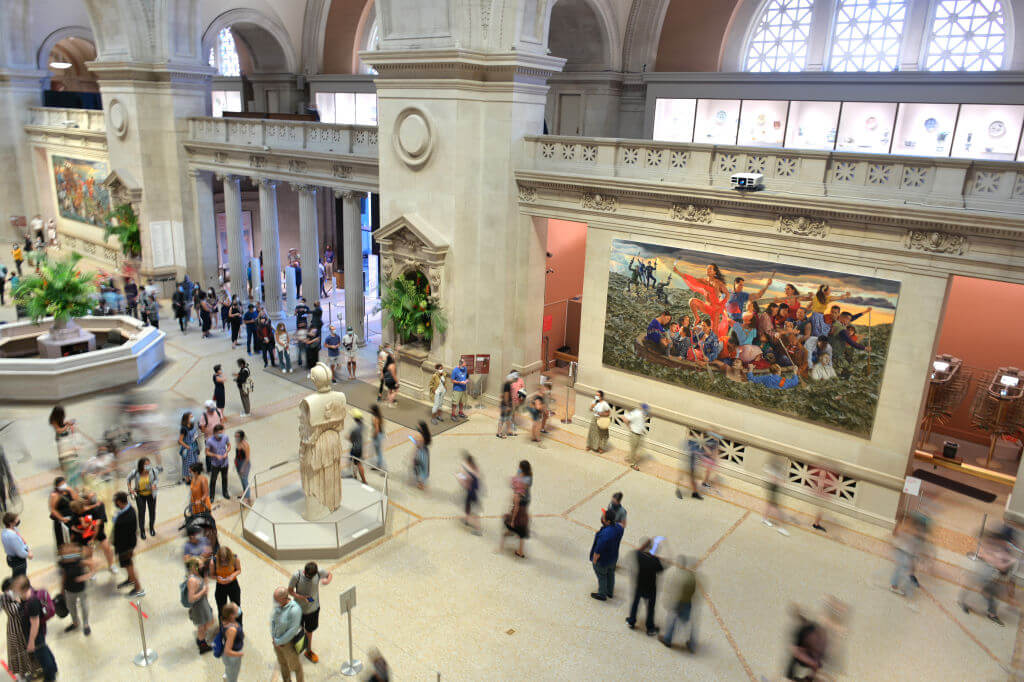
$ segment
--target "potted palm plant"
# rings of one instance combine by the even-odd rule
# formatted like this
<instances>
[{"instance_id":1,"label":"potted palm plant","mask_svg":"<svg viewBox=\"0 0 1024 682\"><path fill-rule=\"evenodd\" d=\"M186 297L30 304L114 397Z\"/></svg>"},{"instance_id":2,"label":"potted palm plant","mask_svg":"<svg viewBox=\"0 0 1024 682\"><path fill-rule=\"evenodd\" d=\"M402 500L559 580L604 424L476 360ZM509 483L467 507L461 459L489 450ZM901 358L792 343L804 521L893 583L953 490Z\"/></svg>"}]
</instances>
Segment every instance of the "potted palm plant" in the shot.
<instances>
[{"instance_id":1,"label":"potted palm plant","mask_svg":"<svg viewBox=\"0 0 1024 682\"><path fill-rule=\"evenodd\" d=\"M126 203L116 206L107 216L107 223L104 233L104 239L108 240L112 236L116 237L126 258L134 260L141 256L141 242L138 218L131 204Z\"/></svg>"},{"instance_id":2,"label":"potted palm plant","mask_svg":"<svg viewBox=\"0 0 1024 682\"><path fill-rule=\"evenodd\" d=\"M392 322L397 339L401 344L416 345L429 348L435 334L443 334L447 331L448 320L436 297L432 296L427 278L419 271L407 273L383 284L380 306L385 318Z\"/></svg>"},{"instance_id":3,"label":"potted palm plant","mask_svg":"<svg viewBox=\"0 0 1024 682\"><path fill-rule=\"evenodd\" d=\"M70 336L80 336L83 330L70 331L78 328L71 324L71 319L89 314L94 306L94 296L98 290L95 283L95 274L83 272L77 267L82 255L74 252L69 258L54 262L44 255L37 256L34 261L37 271L22 278L13 293L15 304L24 310L34 324L47 317L53 317L54 321L49 333L52 338L64 338Z\"/></svg>"}]
</instances>

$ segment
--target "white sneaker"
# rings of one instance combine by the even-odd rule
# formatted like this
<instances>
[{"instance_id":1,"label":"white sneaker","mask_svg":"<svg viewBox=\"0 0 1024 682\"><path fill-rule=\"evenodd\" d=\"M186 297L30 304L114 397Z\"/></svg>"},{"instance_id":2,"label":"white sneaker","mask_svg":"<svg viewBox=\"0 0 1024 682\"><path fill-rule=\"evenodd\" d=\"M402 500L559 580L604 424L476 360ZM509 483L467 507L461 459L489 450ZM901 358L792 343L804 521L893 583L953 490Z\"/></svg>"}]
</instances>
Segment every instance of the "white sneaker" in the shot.
<instances>
[{"instance_id":1,"label":"white sneaker","mask_svg":"<svg viewBox=\"0 0 1024 682\"><path fill-rule=\"evenodd\" d=\"M775 525L767 518L763 518L762 521L763 524L769 527L773 527Z\"/></svg>"},{"instance_id":2,"label":"white sneaker","mask_svg":"<svg viewBox=\"0 0 1024 682\"><path fill-rule=\"evenodd\" d=\"M109 569L110 572L113 576L117 576L120 572L117 566L110 566Z\"/></svg>"},{"instance_id":3,"label":"white sneaker","mask_svg":"<svg viewBox=\"0 0 1024 682\"><path fill-rule=\"evenodd\" d=\"M779 534L787 537L791 536L789 531L781 527L776 529Z\"/></svg>"}]
</instances>

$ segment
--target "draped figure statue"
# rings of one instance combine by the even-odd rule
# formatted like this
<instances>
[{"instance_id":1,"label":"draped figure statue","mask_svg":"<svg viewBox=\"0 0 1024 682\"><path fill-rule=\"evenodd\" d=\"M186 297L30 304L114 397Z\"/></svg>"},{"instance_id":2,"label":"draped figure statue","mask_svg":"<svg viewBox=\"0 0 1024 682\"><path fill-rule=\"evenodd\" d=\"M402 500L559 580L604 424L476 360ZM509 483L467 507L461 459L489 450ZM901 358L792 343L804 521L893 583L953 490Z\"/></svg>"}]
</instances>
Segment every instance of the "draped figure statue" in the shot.
<instances>
[{"instance_id":1,"label":"draped figure statue","mask_svg":"<svg viewBox=\"0 0 1024 682\"><path fill-rule=\"evenodd\" d=\"M317 389L317 393L311 394L301 401L299 410L300 464L301 483L306 499L306 505L303 517L307 520L316 520L338 509L342 500L343 427L347 409L347 402L345 394L331 390L331 369L325 363L317 363L310 371L309 375Z\"/></svg>"}]
</instances>

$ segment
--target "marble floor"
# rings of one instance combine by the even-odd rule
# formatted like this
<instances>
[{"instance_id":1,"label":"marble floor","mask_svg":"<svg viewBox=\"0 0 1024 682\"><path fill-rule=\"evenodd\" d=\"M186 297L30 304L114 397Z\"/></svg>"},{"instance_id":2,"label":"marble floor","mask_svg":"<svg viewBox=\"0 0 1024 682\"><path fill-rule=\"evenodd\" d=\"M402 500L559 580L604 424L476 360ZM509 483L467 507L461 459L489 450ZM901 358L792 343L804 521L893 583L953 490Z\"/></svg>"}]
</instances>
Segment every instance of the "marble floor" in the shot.
<instances>
[{"instance_id":1,"label":"marble floor","mask_svg":"<svg viewBox=\"0 0 1024 682\"><path fill-rule=\"evenodd\" d=\"M388 658L395 680L616 680L621 679L780 680L793 623L788 609L795 602L817 616L823 596L832 593L850 605L849 629L829 678L852 680L1003 680L1019 646L1021 621L1014 603L1001 606L1006 628L957 609L957 595L972 566L959 552L939 547L921 575L922 590L911 603L887 591L892 549L888 532L845 518L828 518L828 535L809 530L809 507L788 500L789 538L761 524L761 491L728 478L702 502L674 496L675 462L652 456L637 473L624 465L620 449L599 457L584 450L581 432L562 425L539 447L520 437L501 441L493 438L494 412L478 411L466 423L435 438L429 485L423 492L410 485L408 431L390 426L386 459L393 474L386 537L339 561L324 563L335 579L320 591L324 611L314 641L320 663L304 662L306 680L340 680L348 645L346 624L339 612L338 594L354 585L358 594L352 622L355 656L363 660L374 646ZM193 630L178 598L183 540L178 531L186 490L167 479L158 496L158 537L141 541L136 565L147 594L142 601L147 639L160 658L152 668L137 668L130 660L141 648L136 612L104 571L90 587L92 637L63 632L63 622L51 623L49 640L65 680L220 680L223 665L211 655L197 656ZM630 550L652 534L667 537L663 558L691 555L700 561L699 654L670 649L624 625L631 593ZM57 589L51 528L45 502L57 465L47 420L49 405L7 404L0 411L19 423L4 443L23 490L23 533L36 550L28 570L34 584ZM242 540L237 503L222 501L216 511L222 540L240 555L242 596L247 638L241 680L280 680L268 634L271 595L303 562L271 561ZM222 335L204 341L194 328L185 336L167 318L167 363L143 388L162 402L171 436L182 409L194 409L211 395L211 366L217 362L231 368L239 355ZM240 420L237 393L228 385L229 428L245 428L252 445L255 471L297 456L297 384L257 371L253 416ZM602 506L619 489L629 512L615 598L603 604L588 597L597 585L587 557ZM508 480L522 458L534 467L533 524L525 561L497 550L502 516L509 502ZM484 473L483 536L474 536L461 525L457 465L462 451L474 453ZM66 402L69 416L77 420L87 452L108 422L115 392ZM363 350L359 373L372 376L374 347ZM662 587L670 590L676 567L669 565ZM173 463L177 449L168 446L161 455ZM241 492L232 472L231 493ZM656 621L666 618L660 603Z\"/></svg>"}]
</instances>

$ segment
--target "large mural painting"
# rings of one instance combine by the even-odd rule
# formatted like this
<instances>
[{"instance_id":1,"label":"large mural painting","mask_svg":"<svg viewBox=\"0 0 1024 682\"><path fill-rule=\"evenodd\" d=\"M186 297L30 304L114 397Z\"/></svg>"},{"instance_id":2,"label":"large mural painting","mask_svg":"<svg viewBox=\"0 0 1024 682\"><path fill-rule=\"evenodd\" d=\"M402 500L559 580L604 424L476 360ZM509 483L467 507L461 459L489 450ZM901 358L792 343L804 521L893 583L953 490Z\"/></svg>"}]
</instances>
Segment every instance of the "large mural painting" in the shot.
<instances>
[{"instance_id":1,"label":"large mural painting","mask_svg":"<svg viewBox=\"0 0 1024 682\"><path fill-rule=\"evenodd\" d=\"M55 188L59 212L63 218L101 227L106 224L106 217L111 210L108 191L101 185L108 175L108 165L103 162L76 159L54 155L52 159Z\"/></svg>"},{"instance_id":2,"label":"large mural painting","mask_svg":"<svg viewBox=\"0 0 1024 682\"><path fill-rule=\"evenodd\" d=\"M811 421L867 438L871 433L900 290L899 282L875 278L616 239L611 249L603 364L706 393Z\"/></svg>"}]
</instances>

